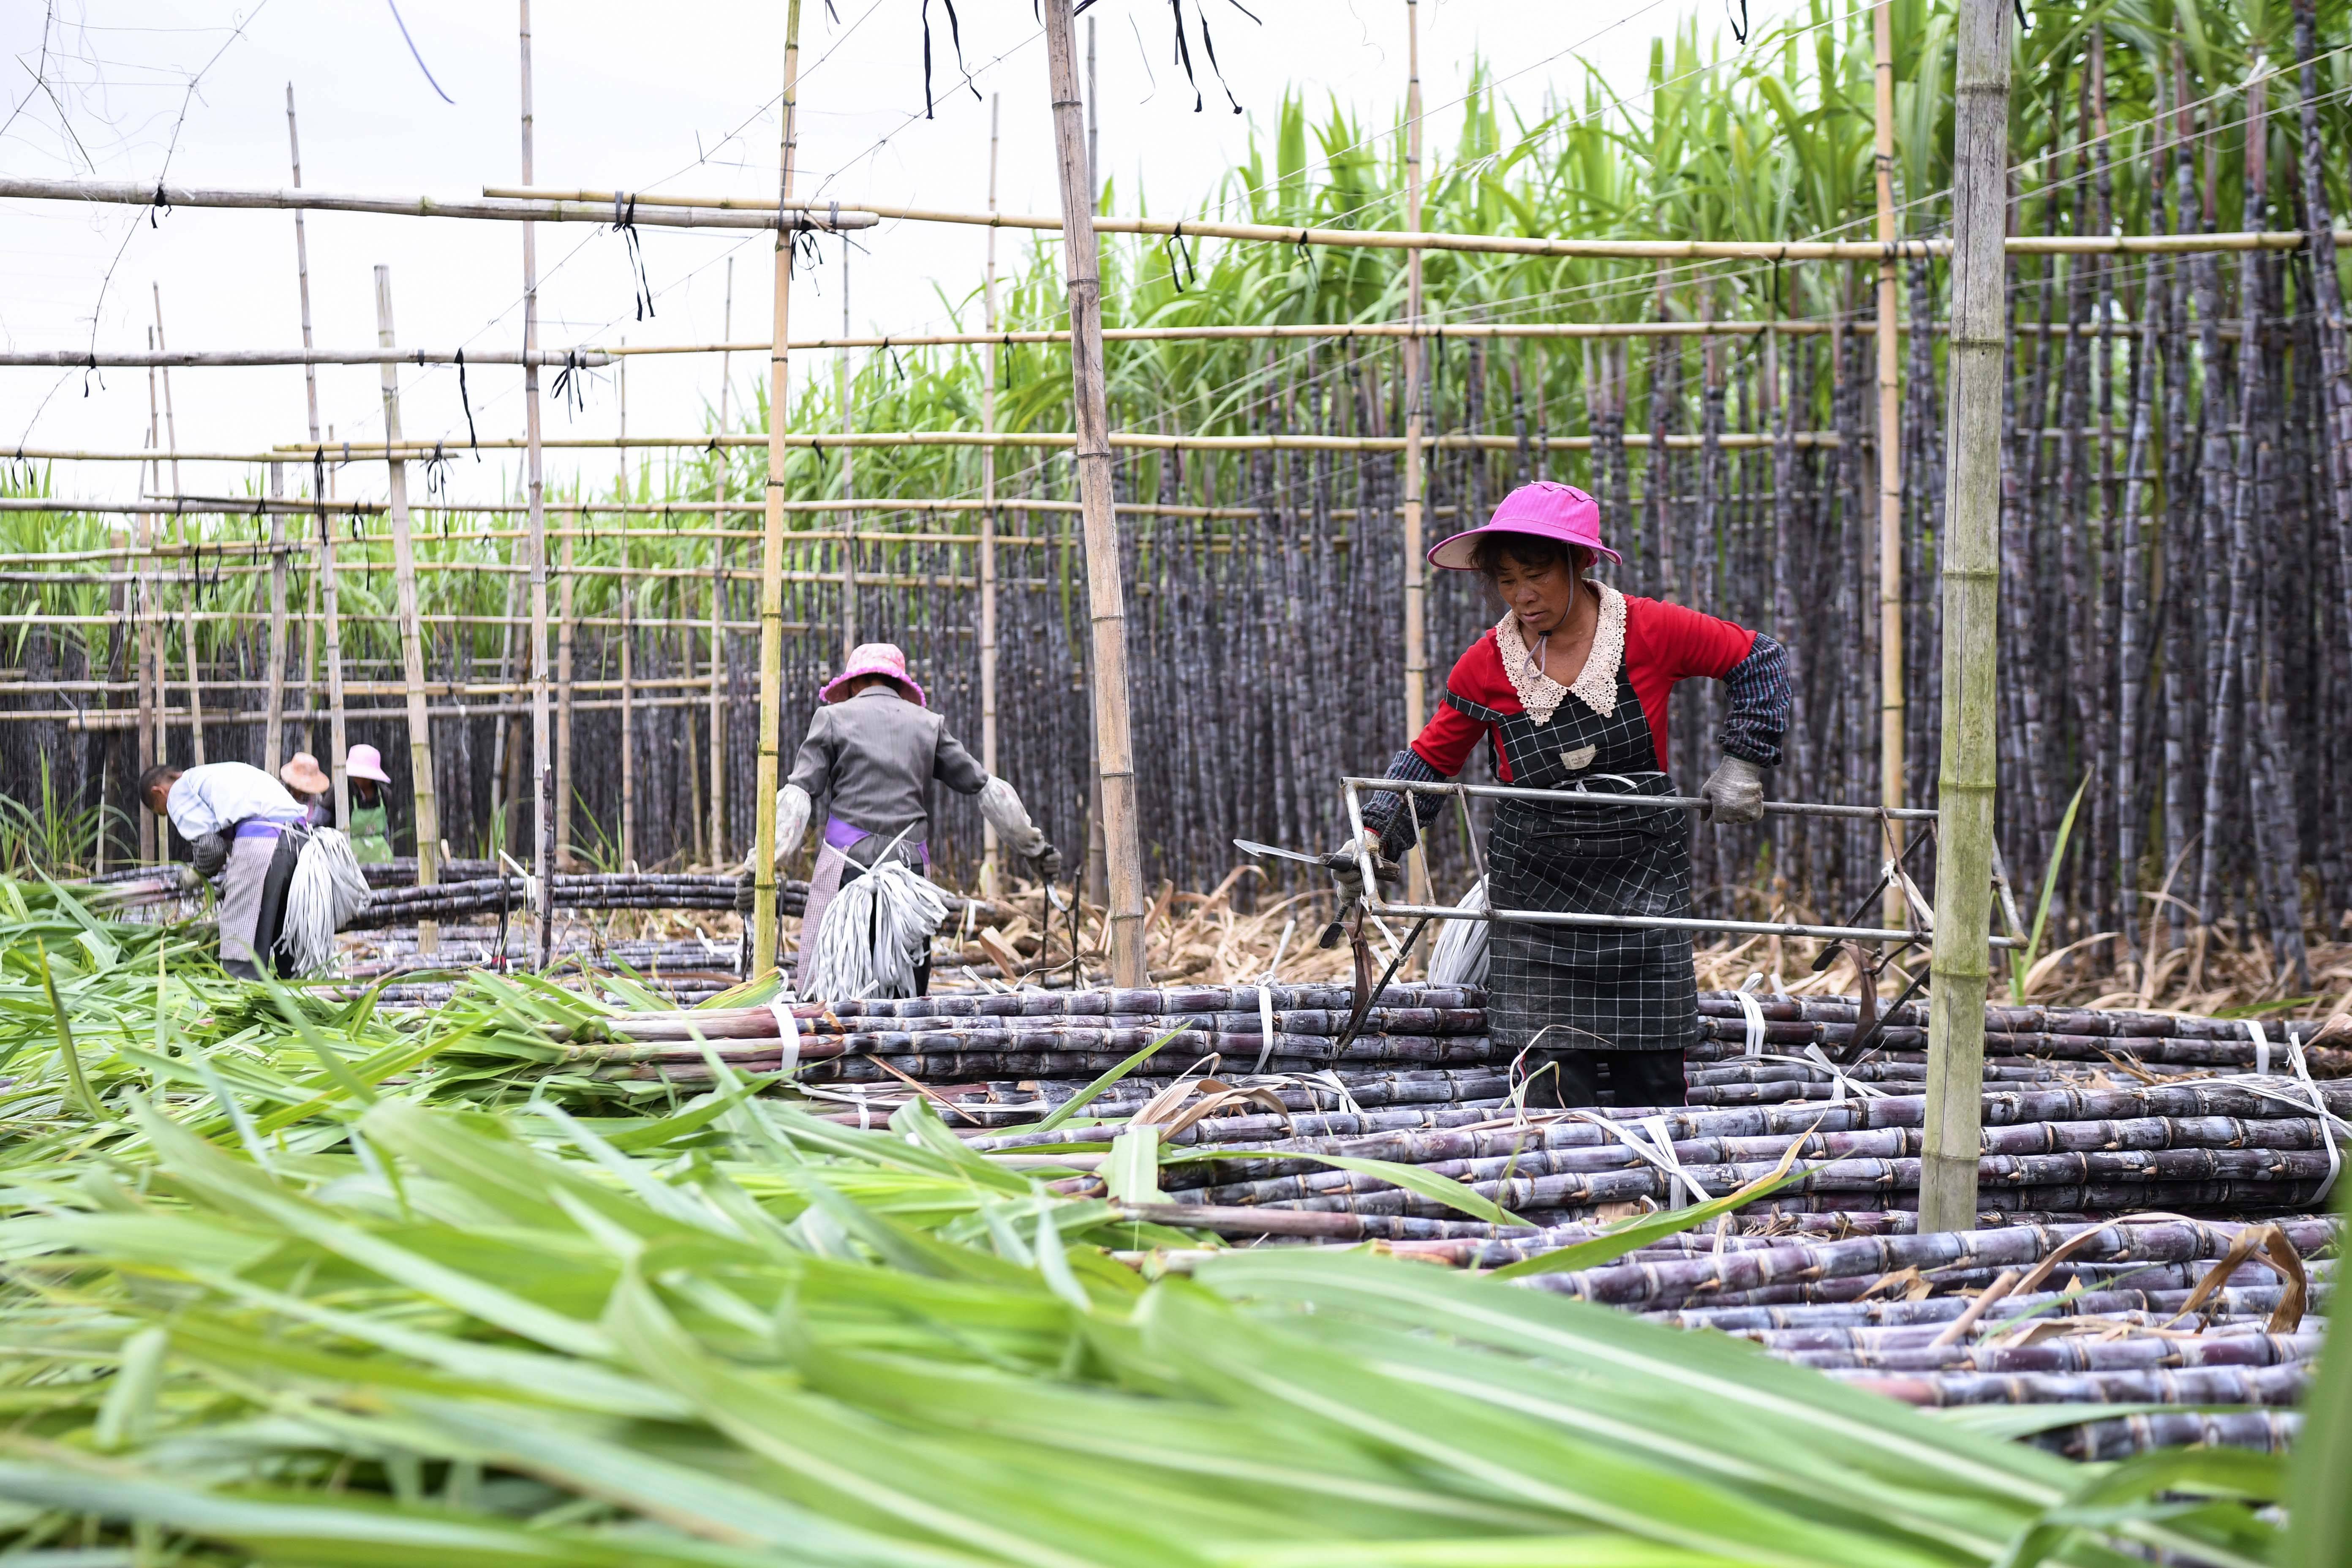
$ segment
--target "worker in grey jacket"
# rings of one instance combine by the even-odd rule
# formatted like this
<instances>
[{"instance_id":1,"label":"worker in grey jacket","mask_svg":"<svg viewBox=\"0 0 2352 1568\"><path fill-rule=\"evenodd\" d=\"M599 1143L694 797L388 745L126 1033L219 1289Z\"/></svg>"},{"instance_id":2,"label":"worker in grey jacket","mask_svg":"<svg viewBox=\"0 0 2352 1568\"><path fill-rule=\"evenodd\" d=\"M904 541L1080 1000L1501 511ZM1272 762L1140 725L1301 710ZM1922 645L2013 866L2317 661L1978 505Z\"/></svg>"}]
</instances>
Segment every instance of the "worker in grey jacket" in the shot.
<instances>
[{"instance_id":1,"label":"worker in grey jacket","mask_svg":"<svg viewBox=\"0 0 2352 1568\"><path fill-rule=\"evenodd\" d=\"M981 812L1013 855L1032 864L1043 880L1059 877L1063 858L1034 825L1009 783L990 774L927 705L923 689L908 674L904 652L891 644L866 644L854 650L843 672L827 684L776 804L775 854L780 863L799 847L818 796L827 799L828 814L803 918L801 956L804 961L828 907L844 883L863 875L886 854L912 867L929 866L927 789L933 779L963 795L977 795Z\"/></svg>"}]
</instances>

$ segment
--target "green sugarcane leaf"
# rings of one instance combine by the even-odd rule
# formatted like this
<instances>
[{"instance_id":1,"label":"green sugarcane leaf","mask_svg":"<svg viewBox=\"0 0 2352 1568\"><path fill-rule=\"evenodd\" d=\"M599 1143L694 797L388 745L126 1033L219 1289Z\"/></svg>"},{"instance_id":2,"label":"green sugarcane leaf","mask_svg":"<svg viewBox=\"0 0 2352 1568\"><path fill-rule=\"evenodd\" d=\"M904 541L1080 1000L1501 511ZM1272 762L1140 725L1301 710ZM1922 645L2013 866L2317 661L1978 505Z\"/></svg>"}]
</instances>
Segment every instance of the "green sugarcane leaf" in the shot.
<instances>
[{"instance_id":1,"label":"green sugarcane leaf","mask_svg":"<svg viewBox=\"0 0 2352 1568\"><path fill-rule=\"evenodd\" d=\"M1403 1163L1297 1150L1251 1150L1219 1148L1205 1151L1185 1150L1166 1154L1162 1163L1209 1163L1238 1159L1304 1160L1374 1177L1491 1224L1528 1226L1531 1223L1515 1215L1463 1184L1423 1167Z\"/></svg>"},{"instance_id":2,"label":"green sugarcane leaf","mask_svg":"<svg viewBox=\"0 0 2352 1568\"><path fill-rule=\"evenodd\" d=\"M1159 1126L1149 1125L1121 1132L1114 1140L1101 1173L1110 1198L1117 1203L1158 1203L1163 1199L1156 1179L1160 1144Z\"/></svg>"}]
</instances>

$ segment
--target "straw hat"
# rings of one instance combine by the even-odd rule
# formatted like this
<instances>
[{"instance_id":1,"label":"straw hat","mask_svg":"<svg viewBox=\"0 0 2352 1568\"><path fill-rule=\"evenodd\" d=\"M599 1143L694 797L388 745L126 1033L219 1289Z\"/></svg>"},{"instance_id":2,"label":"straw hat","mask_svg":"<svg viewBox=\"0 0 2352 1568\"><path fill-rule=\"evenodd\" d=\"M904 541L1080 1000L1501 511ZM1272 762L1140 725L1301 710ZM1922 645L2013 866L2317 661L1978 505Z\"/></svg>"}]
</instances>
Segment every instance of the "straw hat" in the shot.
<instances>
[{"instance_id":1,"label":"straw hat","mask_svg":"<svg viewBox=\"0 0 2352 1568\"><path fill-rule=\"evenodd\" d=\"M346 761L347 776L389 784L389 776L383 770L381 754L377 748L367 744L360 744L350 747Z\"/></svg>"},{"instance_id":2,"label":"straw hat","mask_svg":"<svg viewBox=\"0 0 2352 1568\"><path fill-rule=\"evenodd\" d=\"M887 643L869 643L854 648L844 670L820 689L820 702L830 703L838 700L841 689L861 677L877 675L889 679L918 706L928 706L924 689L908 674L905 653L898 646Z\"/></svg>"},{"instance_id":3,"label":"straw hat","mask_svg":"<svg viewBox=\"0 0 2352 1568\"><path fill-rule=\"evenodd\" d=\"M1483 527L1453 535L1429 550L1427 559L1433 565L1451 570L1476 570L1475 550L1484 540L1495 534L1531 535L1580 547L1622 563L1621 555L1601 541L1599 504L1590 494L1575 487L1552 481L1537 481L1510 491Z\"/></svg>"},{"instance_id":4,"label":"straw hat","mask_svg":"<svg viewBox=\"0 0 2352 1568\"><path fill-rule=\"evenodd\" d=\"M305 795L321 795L331 788L331 780L322 770L316 757L306 752L297 752L280 767L278 777L289 789Z\"/></svg>"}]
</instances>

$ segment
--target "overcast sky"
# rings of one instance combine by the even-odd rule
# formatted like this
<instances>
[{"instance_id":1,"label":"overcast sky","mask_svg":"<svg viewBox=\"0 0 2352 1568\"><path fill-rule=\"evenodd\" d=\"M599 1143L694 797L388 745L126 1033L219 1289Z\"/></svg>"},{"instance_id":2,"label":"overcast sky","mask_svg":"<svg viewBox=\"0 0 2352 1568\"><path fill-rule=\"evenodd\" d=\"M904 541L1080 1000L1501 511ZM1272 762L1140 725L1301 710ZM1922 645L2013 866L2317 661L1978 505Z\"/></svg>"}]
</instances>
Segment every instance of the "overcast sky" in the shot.
<instances>
[{"instance_id":1,"label":"overcast sky","mask_svg":"<svg viewBox=\"0 0 2352 1568\"><path fill-rule=\"evenodd\" d=\"M342 193L466 195L520 177L517 9L505 4L389 0L11 0L0 12L8 66L0 170L13 175L277 188L289 183L286 91L294 87L307 185ZM968 210L985 205L991 93L1003 95L1000 201L1008 211L1057 211L1043 42L1024 0L965 0L956 9L977 94L962 86L942 4L929 6L935 118L924 119L920 0L808 1L803 18L802 190L817 195ZM761 195L774 192L783 5L542 0L533 16L538 185ZM1269 125L1286 86L1384 121L1404 87L1403 0L1253 0L1255 24L1230 0L1206 0L1223 88L1204 56L1193 4L1184 5L1202 110L1175 61L1168 9L1154 0L1097 3L1102 160L1124 210L1191 211L1244 153L1250 125ZM286 213L132 207L0 201L0 341L11 349L143 349L160 287L167 343L180 349L299 346L292 216ZM520 247L517 226L318 213L307 220L315 341L324 349L374 344L373 266L390 266L399 342L429 348L520 346ZM636 321L625 241L599 226L541 226L542 344L719 341L733 268L735 339L763 337L770 323L768 237L641 231L655 317ZM1638 82L1649 39L1691 14L1719 29L1723 0L1608 0L1576 6L1513 0L1423 0L1423 70L1434 147L1452 141L1473 59L1485 58L1530 119L1587 58L1621 83ZM983 230L888 224L865 233L850 265L851 323L860 332L938 331L981 278ZM147 374L0 369L0 457L13 447L137 449L150 422ZM279 368L184 370L171 377L179 446L245 451L308 435L302 372ZM719 384L714 358L638 359L627 388L632 434L694 434ZM344 437L381 434L381 399L373 367L320 370L320 420ZM465 435L455 374L410 368L403 374L405 433L426 439ZM475 421L485 437L521 432L520 372L483 367L467 376ZM827 243L824 264L795 284L795 337L842 325L840 244ZM137 491L135 465L58 467L59 494L122 497ZM596 378L583 413L548 412L549 434L611 434L617 412L610 377ZM460 497L499 493L515 459L494 455L454 478ZM188 492L243 489L247 469L188 471ZM1794 9L1793 0L1750 0L1758 26ZM381 491L381 475L352 474L341 492ZM738 356L736 397L764 368ZM608 453L581 460L599 479L613 472Z\"/></svg>"}]
</instances>

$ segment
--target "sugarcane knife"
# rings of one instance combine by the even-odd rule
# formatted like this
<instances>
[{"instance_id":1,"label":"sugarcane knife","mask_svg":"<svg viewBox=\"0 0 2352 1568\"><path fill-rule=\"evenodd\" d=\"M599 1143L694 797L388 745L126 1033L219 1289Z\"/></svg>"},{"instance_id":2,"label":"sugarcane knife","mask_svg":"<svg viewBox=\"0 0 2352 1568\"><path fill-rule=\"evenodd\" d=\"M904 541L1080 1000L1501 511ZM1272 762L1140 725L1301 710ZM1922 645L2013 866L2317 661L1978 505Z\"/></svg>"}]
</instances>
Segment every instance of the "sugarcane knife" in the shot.
<instances>
[{"instance_id":1,"label":"sugarcane knife","mask_svg":"<svg viewBox=\"0 0 2352 1568\"><path fill-rule=\"evenodd\" d=\"M1278 858L1313 866L1323 870L1331 870L1330 860L1326 858L1236 837L1232 840L1235 847L1249 855ZM1323 931L1318 940L1318 949L1329 950L1346 934L1345 921L1336 918Z\"/></svg>"}]
</instances>

